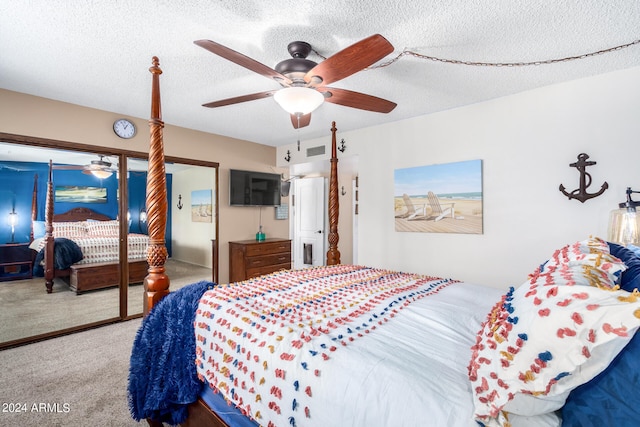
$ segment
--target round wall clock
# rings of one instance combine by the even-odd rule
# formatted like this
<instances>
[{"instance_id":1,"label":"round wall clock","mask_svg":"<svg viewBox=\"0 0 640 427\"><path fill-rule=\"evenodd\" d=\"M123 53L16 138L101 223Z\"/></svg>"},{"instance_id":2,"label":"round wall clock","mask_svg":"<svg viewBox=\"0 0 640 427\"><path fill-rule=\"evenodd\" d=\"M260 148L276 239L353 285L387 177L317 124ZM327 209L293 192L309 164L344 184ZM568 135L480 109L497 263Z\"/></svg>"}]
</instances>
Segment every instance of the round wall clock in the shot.
<instances>
[{"instance_id":1,"label":"round wall clock","mask_svg":"<svg viewBox=\"0 0 640 427\"><path fill-rule=\"evenodd\" d=\"M135 124L131 121L127 119L117 119L113 125L113 129L116 135L121 138L128 139L134 137L136 133L136 129Z\"/></svg>"}]
</instances>

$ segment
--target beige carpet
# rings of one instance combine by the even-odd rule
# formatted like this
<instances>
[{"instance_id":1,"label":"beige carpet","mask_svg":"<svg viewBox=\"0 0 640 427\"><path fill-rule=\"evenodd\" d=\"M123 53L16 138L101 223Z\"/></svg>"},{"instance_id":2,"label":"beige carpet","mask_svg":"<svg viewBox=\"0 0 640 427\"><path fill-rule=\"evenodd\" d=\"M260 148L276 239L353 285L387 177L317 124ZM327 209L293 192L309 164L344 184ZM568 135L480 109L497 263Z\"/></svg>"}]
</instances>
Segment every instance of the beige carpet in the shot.
<instances>
[{"instance_id":1,"label":"beige carpet","mask_svg":"<svg viewBox=\"0 0 640 427\"><path fill-rule=\"evenodd\" d=\"M127 387L130 353L135 334L141 323L140 318L129 321L102 327L24 346L0 351L0 405L0 426L55 426L94 427L111 426L116 427L143 426L147 423L137 423L130 417L127 400Z\"/></svg>"},{"instance_id":2,"label":"beige carpet","mask_svg":"<svg viewBox=\"0 0 640 427\"><path fill-rule=\"evenodd\" d=\"M69 286L61 279L54 280L53 294L46 294L43 277L30 280L20 280L0 283L0 342L7 342L18 339L61 330L119 316L119 288L112 288L92 291L77 295L69 290ZM211 280L211 269L170 259L164 265L171 282L170 289L175 290L185 285L203 280ZM128 315L142 314L143 288L141 284L128 286Z\"/></svg>"}]
</instances>

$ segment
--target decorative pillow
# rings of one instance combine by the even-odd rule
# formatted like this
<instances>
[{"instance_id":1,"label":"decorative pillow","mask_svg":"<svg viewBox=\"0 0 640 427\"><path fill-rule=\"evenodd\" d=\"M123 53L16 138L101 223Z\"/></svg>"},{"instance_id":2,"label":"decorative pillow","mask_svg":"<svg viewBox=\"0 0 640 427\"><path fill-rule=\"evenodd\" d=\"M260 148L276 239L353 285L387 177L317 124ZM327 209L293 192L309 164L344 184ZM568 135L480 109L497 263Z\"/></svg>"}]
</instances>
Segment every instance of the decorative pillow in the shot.
<instances>
[{"instance_id":1,"label":"decorative pillow","mask_svg":"<svg viewBox=\"0 0 640 427\"><path fill-rule=\"evenodd\" d=\"M521 393L517 394L514 398L506 403L502 409L502 411L511 415L515 414L530 417L554 412L563 407L570 392L568 391L554 395L539 395L535 396L530 394Z\"/></svg>"},{"instance_id":2,"label":"decorative pillow","mask_svg":"<svg viewBox=\"0 0 640 427\"><path fill-rule=\"evenodd\" d=\"M46 232L45 227L45 222L43 221L33 221L33 227L34 239L36 239L44 237Z\"/></svg>"},{"instance_id":3,"label":"decorative pillow","mask_svg":"<svg viewBox=\"0 0 640 427\"><path fill-rule=\"evenodd\" d=\"M608 243L612 255L623 261L627 268L621 275L620 283L619 284L621 288L632 293L634 289L640 289L640 257L633 251L620 245L612 243Z\"/></svg>"},{"instance_id":4,"label":"decorative pillow","mask_svg":"<svg viewBox=\"0 0 640 427\"><path fill-rule=\"evenodd\" d=\"M528 408L523 415L534 415L531 411L552 411L560 408L567 393L574 388L590 380L605 368L629 340L640 324L640 294L617 290L608 274L602 274L603 268L592 265L594 258L577 256L576 259L588 260L586 264L560 265L551 276L541 274L538 278L521 286L516 290L512 288L492 310L478 335L469 367L469 376L472 383L477 421L487 426L502 425L506 420L504 410L518 411L522 408ZM606 272L625 268L618 259L606 268ZM573 286L581 284L591 284L594 272L598 277L598 286ZM533 398L543 399L534 406L519 401Z\"/></svg>"},{"instance_id":5,"label":"decorative pillow","mask_svg":"<svg viewBox=\"0 0 640 427\"><path fill-rule=\"evenodd\" d=\"M54 237L59 238L66 238L70 239L78 237L86 237L87 233L87 227L86 222L82 221L76 222L52 222L53 229L53 233Z\"/></svg>"},{"instance_id":6,"label":"decorative pillow","mask_svg":"<svg viewBox=\"0 0 640 427\"><path fill-rule=\"evenodd\" d=\"M595 237L590 238L567 246L555 251L552 257L538 268L530 277L530 283L541 283L552 284L559 283L570 285L583 285L607 288L615 288L623 271L627 270L627 266L609 252L609 245L602 239ZM573 276L573 281L569 280L563 283L561 279ZM581 274L572 274L572 272L579 273Z\"/></svg>"},{"instance_id":7,"label":"decorative pillow","mask_svg":"<svg viewBox=\"0 0 640 427\"><path fill-rule=\"evenodd\" d=\"M34 238L34 239L29 246L29 248L37 252L39 252L44 246L44 237L40 237L38 238Z\"/></svg>"},{"instance_id":8,"label":"decorative pillow","mask_svg":"<svg viewBox=\"0 0 640 427\"><path fill-rule=\"evenodd\" d=\"M115 236L119 235L119 220L109 220L107 221L94 221L87 223L87 229L90 236Z\"/></svg>"},{"instance_id":9,"label":"decorative pillow","mask_svg":"<svg viewBox=\"0 0 640 427\"><path fill-rule=\"evenodd\" d=\"M562 410L563 420L563 427L608 426L636 426L640 417L640 407L636 403L640 381L640 333L637 332L628 344L604 371L590 381L578 387L571 392Z\"/></svg>"}]
</instances>

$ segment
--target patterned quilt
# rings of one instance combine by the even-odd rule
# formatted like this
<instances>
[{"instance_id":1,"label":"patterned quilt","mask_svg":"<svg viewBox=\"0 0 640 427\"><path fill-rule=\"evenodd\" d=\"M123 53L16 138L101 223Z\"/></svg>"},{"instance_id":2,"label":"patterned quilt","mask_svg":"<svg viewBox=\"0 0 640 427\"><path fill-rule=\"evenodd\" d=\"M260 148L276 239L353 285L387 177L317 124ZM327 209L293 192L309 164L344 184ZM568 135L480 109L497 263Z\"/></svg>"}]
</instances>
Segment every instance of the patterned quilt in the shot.
<instances>
[{"instance_id":1,"label":"patterned quilt","mask_svg":"<svg viewBox=\"0 0 640 427\"><path fill-rule=\"evenodd\" d=\"M367 339L382 334L384 343L388 333L395 334L391 324L416 302L439 292L455 281L419 275L351 265L335 266L274 273L269 276L228 285L218 286L204 294L197 310L195 323L196 345L196 364L199 377L259 424L272 426L319 425L320 414L327 411L326 399L346 399L357 390L341 369L349 369L342 354L352 347L358 352L369 346ZM337 377L342 389L327 390L334 387L333 377ZM397 349L385 349L393 354Z\"/></svg>"}]
</instances>

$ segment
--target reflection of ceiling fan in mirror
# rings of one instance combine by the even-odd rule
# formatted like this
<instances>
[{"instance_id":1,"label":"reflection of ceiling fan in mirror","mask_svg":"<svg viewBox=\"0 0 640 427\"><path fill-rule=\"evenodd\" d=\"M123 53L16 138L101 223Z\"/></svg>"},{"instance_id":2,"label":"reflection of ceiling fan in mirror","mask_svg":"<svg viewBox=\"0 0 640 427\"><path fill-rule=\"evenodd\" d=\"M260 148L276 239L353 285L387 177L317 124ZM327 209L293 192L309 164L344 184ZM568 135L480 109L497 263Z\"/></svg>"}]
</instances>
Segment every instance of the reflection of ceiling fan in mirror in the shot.
<instances>
[{"instance_id":1,"label":"reflection of ceiling fan in mirror","mask_svg":"<svg viewBox=\"0 0 640 427\"><path fill-rule=\"evenodd\" d=\"M85 174L92 175L100 179L104 179L109 178L115 170L111 169L112 163L107 160L104 160L104 155L99 155L99 160L92 160L89 164L85 165L53 165L53 169L60 170L81 170Z\"/></svg>"},{"instance_id":2,"label":"reflection of ceiling fan in mirror","mask_svg":"<svg viewBox=\"0 0 640 427\"><path fill-rule=\"evenodd\" d=\"M357 109L383 113L387 113L393 110L397 104L381 98L353 91L325 86L342 79L362 70L383 58L393 51L393 46L381 35L375 34L356 43L340 51L318 64L306 58L311 51L311 45L301 41L292 42L287 46L292 58L282 61L273 69L242 54L210 40L196 40L195 44L211 52L261 75L272 79L283 87L278 90L272 90L230 98L205 104L203 106L213 108L266 98L272 96L291 116L292 123L295 129L310 125L311 113L325 101Z\"/></svg>"}]
</instances>

